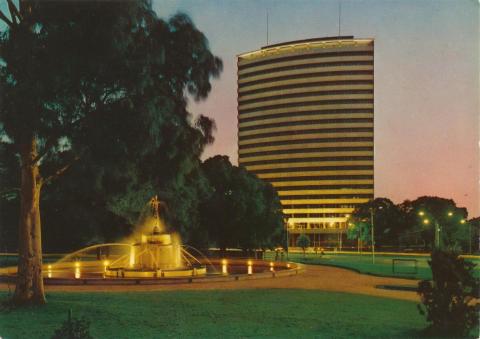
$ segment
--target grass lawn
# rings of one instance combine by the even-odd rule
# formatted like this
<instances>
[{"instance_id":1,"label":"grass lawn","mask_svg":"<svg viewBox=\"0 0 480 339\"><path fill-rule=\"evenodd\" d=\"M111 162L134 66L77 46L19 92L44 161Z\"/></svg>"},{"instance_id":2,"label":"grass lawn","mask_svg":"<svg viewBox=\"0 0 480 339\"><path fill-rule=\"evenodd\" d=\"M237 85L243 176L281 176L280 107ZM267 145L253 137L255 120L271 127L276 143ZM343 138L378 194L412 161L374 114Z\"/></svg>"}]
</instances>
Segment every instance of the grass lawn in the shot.
<instances>
[{"instance_id":1,"label":"grass lawn","mask_svg":"<svg viewBox=\"0 0 480 339\"><path fill-rule=\"evenodd\" d=\"M93 292L89 293L75 293L57 292L48 294L48 304L40 307L31 307L9 310L4 309L0 311L0 337L4 339L13 338L49 338L67 317L68 309L72 309L74 318L83 316L91 321L91 334L96 338L118 338L203 337L278 337L361 338L368 337L391 338L395 337L410 338L419 336L426 323L418 313L414 302L350 294L303 290L241 290L136 292L114 293ZM4 292L0 292L0 299L4 300L8 295Z\"/></svg>"},{"instance_id":2,"label":"grass lawn","mask_svg":"<svg viewBox=\"0 0 480 339\"><path fill-rule=\"evenodd\" d=\"M309 264L318 264L331 265L355 269L360 272L384 276L398 277L420 279L432 279L431 271L427 261L431 258L428 256L402 256L380 255L375 255L375 264L373 264L371 255L345 254L327 254L323 255L311 253L307 253L305 257L300 253L289 253L289 260ZM410 273L413 269L413 263L400 262L395 265L395 274L392 270L392 259L409 259L416 259L418 270L416 274ZM478 265L475 268L475 276L480 277L480 260L466 259L472 261ZM267 257L271 259L274 258L274 252L268 252Z\"/></svg>"}]
</instances>

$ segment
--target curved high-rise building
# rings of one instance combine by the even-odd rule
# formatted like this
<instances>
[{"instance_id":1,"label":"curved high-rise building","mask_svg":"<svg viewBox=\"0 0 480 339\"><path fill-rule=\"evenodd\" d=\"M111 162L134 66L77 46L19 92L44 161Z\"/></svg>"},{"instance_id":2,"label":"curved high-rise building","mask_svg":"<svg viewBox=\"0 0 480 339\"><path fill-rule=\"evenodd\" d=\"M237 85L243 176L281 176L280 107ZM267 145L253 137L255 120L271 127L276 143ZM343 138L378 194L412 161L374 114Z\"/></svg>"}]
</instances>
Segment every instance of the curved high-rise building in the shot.
<instances>
[{"instance_id":1,"label":"curved high-rise building","mask_svg":"<svg viewBox=\"0 0 480 339\"><path fill-rule=\"evenodd\" d=\"M356 39L351 36L302 40L266 46L259 50L238 55L238 162L256 175L271 183L278 191L287 221L290 246L295 246L296 238L301 233L309 235L313 246L326 247L341 247L347 218L356 206L373 198L374 188L374 45L373 39Z\"/></svg>"}]
</instances>

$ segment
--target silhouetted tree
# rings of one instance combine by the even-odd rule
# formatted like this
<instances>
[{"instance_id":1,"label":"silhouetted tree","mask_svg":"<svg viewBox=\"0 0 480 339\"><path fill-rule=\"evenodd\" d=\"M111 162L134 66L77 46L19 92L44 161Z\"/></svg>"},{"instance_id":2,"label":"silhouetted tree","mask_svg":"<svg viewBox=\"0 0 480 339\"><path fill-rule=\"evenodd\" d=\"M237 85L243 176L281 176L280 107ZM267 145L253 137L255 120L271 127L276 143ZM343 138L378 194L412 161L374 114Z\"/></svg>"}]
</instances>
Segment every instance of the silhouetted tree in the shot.
<instances>
[{"instance_id":1,"label":"silhouetted tree","mask_svg":"<svg viewBox=\"0 0 480 339\"><path fill-rule=\"evenodd\" d=\"M413 201L406 201L401 204L400 208L405 215L407 225L405 234L412 233L420 237L425 245L425 249L433 248L435 239L435 227L439 228L439 236L440 246L445 248L459 250L462 243L465 250L465 245L468 241L468 233L469 229L465 223L467 216L467 212L466 208L457 207L453 200L436 197L422 196Z\"/></svg>"},{"instance_id":2,"label":"silhouetted tree","mask_svg":"<svg viewBox=\"0 0 480 339\"><path fill-rule=\"evenodd\" d=\"M302 249L304 257L305 259L306 254L306 250L310 245L310 241L309 237L304 234L302 234L297 238L296 245Z\"/></svg>"},{"instance_id":3,"label":"silhouetted tree","mask_svg":"<svg viewBox=\"0 0 480 339\"><path fill-rule=\"evenodd\" d=\"M372 210L373 208L374 230L375 242L379 245L398 245L398 237L405 228L405 219L403 214L393 202L386 198L377 198L373 200L358 206L356 208L349 218L348 222L349 226L347 230L347 235L349 239L359 239L367 243L371 243L371 226Z\"/></svg>"},{"instance_id":4,"label":"silhouetted tree","mask_svg":"<svg viewBox=\"0 0 480 339\"><path fill-rule=\"evenodd\" d=\"M431 334L450 337L454 336L465 335L479 323L478 313L480 309L477 301L480 296L480 291L479 280L473 276L474 263L468 262L461 258L454 252L449 251L433 250L429 264L432 271L432 281L425 280L420 282L418 286L418 293L420 294L423 307L418 304L418 308L421 314L426 316L427 320L430 324L429 330Z\"/></svg>"},{"instance_id":5,"label":"silhouetted tree","mask_svg":"<svg viewBox=\"0 0 480 339\"><path fill-rule=\"evenodd\" d=\"M223 250L229 247L248 249L264 248L271 247L280 243L283 229L283 216L278 195L271 185L261 180L241 167L232 166L227 156L216 156L205 161L202 165L202 170L210 185L210 190L206 197L202 200L200 212L202 217L202 224L210 243L214 243Z\"/></svg>"},{"instance_id":6,"label":"silhouetted tree","mask_svg":"<svg viewBox=\"0 0 480 339\"><path fill-rule=\"evenodd\" d=\"M19 265L14 300L19 303L45 303L42 274L42 253L40 211L41 190L62 175L74 164L82 163L91 165L88 169L95 177L94 185L98 192L104 191L114 197L108 203L113 211L124 192L141 191L149 194L148 187L170 186L170 179L189 172L196 163L205 143L211 141L211 122L205 118L198 118L196 128L190 124L190 117L186 109L185 91L198 100L206 97L211 88L210 77L219 75L221 61L210 53L206 39L185 15L176 15L167 22L156 17L149 1L87 2L20 1L17 7L13 1L8 0L9 15L0 14L0 18L8 27L0 36L0 124L3 143L11 144L18 157L20 170ZM170 175L165 181L159 179L163 174ZM146 166L137 166L140 161Z\"/></svg>"}]
</instances>

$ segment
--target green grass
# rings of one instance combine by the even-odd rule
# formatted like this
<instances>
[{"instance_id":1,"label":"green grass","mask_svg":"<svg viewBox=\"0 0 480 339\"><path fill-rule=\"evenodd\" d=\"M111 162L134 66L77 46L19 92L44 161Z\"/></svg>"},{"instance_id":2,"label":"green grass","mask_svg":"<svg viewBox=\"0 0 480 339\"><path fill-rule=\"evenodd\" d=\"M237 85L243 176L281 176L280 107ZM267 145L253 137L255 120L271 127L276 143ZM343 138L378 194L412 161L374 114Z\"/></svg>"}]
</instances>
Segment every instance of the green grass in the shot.
<instances>
[{"instance_id":1,"label":"green grass","mask_svg":"<svg viewBox=\"0 0 480 339\"><path fill-rule=\"evenodd\" d=\"M348 268L356 270L362 273L403 278L422 279L432 279L431 270L427 261L431 258L427 256L405 256L375 255L375 264L373 264L371 255L345 254L327 254L323 255L311 253L307 253L305 257L300 253L291 253L288 260L309 264L317 264L330 265ZM412 267L401 266L407 263L397 263L395 268L396 272L392 272L392 258L412 259L416 259L418 270L416 274L410 273L413 269L413 264L409 263ZM480 260L470 260L477 264L474 273L476 277L480 277ZM274 252L267 253L267 258L274 259Z\"/></svg>"},{"instance_id":2,"label":"green grass","mask_svg":"<svg viewBox=\"0 0 480 339\"><path fill-rule=\"evenodd\" d=\"M410 338L419 336L426 323L418 313L414 302L350 294L303 290L286 290L182 291L108 293L95 292L89 293L71 293L57 292L48 294L48 303L44 306L5 310L0 311L0 338L49 338L67 317L68 310L72 309L74 318L83 316L91 321L91 334L96 338L102 338L219 337L279 337L358 338L367 337L390 338ZM3 292L0 299L4 299L8 296Z\"/></svg>"}]
</instances>

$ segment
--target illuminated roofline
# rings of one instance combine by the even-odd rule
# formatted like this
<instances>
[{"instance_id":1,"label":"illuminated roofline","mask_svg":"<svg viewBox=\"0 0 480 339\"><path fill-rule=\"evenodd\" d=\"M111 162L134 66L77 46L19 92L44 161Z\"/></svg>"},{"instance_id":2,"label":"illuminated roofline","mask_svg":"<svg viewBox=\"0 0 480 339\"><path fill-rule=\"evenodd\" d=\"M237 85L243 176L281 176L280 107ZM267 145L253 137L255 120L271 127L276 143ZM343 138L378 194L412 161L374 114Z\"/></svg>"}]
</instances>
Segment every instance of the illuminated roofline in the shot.
<instances>
[{"instance_id":1,"label":"illuminated roofline","mask_svg":"<svg viewBox=\"0 0 480 339\"><path fill-rule=\"evenodd\" d=\"M331 36L333 37L328 37L314 38L297 40L279 43L268 45L261 47L261 49L265 49L287 45L296 45L304 43L308 43L320 41L342 40L353 40L355 36Z\"/></svg>"},{"instance_id":2,"label":"illuminated roofline","mask_svg":"<svg viewBox=\"0 0 480 339\"><path fill-rule=\"evenodd\" d=\"M327 40L321 40L323 38L300 40L284 43L263 47L261 49L243 53L237 55L237 58L252 59L278 54L282 52L290 52L296 50L315 48L326 48L331 47L367 45L374 43L374 38L364 38L356 39L348 36L346 37L338 37Z\"/></svg>"}]
</instances>

